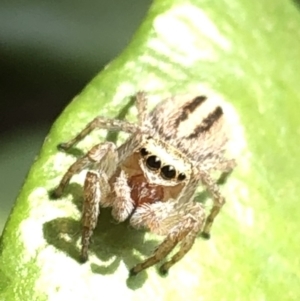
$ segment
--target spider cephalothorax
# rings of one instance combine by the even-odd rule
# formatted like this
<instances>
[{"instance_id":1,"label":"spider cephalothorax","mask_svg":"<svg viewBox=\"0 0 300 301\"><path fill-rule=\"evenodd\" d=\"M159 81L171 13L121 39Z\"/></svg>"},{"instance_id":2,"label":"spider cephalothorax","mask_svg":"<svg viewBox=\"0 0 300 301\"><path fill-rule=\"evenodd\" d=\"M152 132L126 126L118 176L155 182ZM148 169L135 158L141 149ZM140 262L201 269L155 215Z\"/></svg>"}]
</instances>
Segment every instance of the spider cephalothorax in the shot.
<instances>
[{"instance_id":1,"label":"spider cephalothorax","mask_svg":"<svg viewBox=\"0 0 300 301\"><path fill-rule=\"evenodd\" d=\"M141 156L140 163L141 168L149 181L153 184L168 186L174 186L180 183L188 181L191 175L191 165L183 154L177 150L162 142L152 138L148 138L142 145L143 145L139 150ZM172 153L172 156L169 154Z\"/></svg>"}]
</instances>

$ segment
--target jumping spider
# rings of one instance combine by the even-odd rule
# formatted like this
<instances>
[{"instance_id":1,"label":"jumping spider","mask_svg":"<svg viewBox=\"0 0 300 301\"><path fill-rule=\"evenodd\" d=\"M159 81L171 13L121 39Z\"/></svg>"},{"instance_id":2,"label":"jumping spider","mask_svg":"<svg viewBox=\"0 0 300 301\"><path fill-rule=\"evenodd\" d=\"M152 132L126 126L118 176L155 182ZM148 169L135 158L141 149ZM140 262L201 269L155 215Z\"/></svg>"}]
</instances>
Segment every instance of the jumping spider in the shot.
<instances>
[{"instance_id":1,"label":"jumping spider","mask_svg":"<svg viewBox=\"0 0 300 301\"><path fill-rule=\"evenodd\" d=\"M189 95L177 96L167 99L156 106L152 112L147 113L147 101L145 92L138 92L136 96L137 124L122 120L110 119L102 117L97 117L80 133L74 139L59 145L59 149L69 149L96 128L106 129L110 131L122 131L130 134L129 138L123 144L118 147L112 142L104 142L95 146L84 156L76 161L67 171L53 194L56 198L60 197L73 175L78 173L84 169L88 169L83 188L84 200L82 215L82 241L81 258L84 263L88 258L88 250L91 237L96 226L101 207L112 207L112 215L116 221L122 222L128 219L131 226L137 228L144 227L154 233L165 236L164 240L156 249L151 257L133 267L130 271L130 275L135 275L145 269L161 261L179 244L179 249L170 260L164 263L160 268L161 273L165 273L190 250L198 234L208 238L213 221L219 212L225 201L219 190L217 183L211 177L209 172L213 170L219 170L225 174L230 173L235 165L235 161L225 159L224 154L228 140L228 133L222 107L212 99L205 96ZM201 182L213 197L214 204L207 218L203 206L194 199L195 191Z\"/></svg>"}]
</instances>

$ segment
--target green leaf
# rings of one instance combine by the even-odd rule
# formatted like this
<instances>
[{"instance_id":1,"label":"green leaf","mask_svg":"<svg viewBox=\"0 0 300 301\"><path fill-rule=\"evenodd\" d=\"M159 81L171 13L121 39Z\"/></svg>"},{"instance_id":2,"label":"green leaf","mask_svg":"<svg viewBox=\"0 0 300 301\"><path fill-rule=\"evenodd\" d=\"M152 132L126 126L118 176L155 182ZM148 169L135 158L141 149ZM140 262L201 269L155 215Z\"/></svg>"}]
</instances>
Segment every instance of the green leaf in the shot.
<instances>
[{"instance_id":1,"label":"green leaf","mask_svg":"<svg viewBox=\"0 0 300 301\"><path fill-rule=\"evenodd\" d=\"M298 142L300 131L298 112L299 98L298 94L300 62L300 19L298 2L279 1L238 1L156 0L132 41L119 57L106 67L70 104L54 124L36 161L33 165L4 230L1 241L0 272L0 300L10 301L24 300L145 300L299 300L300 260L300 242L298 200L300 181L298 168L300 161ZM103 210L95 233L89 263L78 264L80 228L80 210L82 202L82 181L84 174L76 175L61 200L50 200L48 194L57 184L66 170L79 154L106 137L104 131L97 131L78 144L78 152L64 153L57 151L56 145L71 138L97 115L117 117L137 90L146 90L153 105L160 99L176 94L197 90L214 92L228 102L235 135L234 150L241 149L238 166L222 190L228 201L213 228L212 238L207 242L199 238L190 252L172 268L168 277L162 278L153 267L133 278L128 278L128 269L150 254L161 239L151 234L130 229L126 223L117 225L111 222L109 211ZM134 119L135 112L130 110L128 119Z\"/></svg>"}]
</instances>

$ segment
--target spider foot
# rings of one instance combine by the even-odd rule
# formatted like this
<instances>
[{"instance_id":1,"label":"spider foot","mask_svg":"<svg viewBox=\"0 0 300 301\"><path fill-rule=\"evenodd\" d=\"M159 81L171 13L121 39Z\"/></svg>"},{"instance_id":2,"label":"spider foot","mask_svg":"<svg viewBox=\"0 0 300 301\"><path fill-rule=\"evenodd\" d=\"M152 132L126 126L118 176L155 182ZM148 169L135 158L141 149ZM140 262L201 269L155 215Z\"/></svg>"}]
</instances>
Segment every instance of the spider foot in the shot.
<instances>
[{"instance_id":1,"label":"spider foot","mask_svg":"<svg viewBox=\"0 0 300 301\"><path fill-rule=\"evenodd\" d=\"M61 197L62 193L61 191L57 189L52 189L54 190L49 191L49 195L50 199L57 199Z\"/></svg>"},{"instance_id":2,"label":"spider foot","mask_svg":"<svg viewBox=\"0 0 300 301\"><path fill-rule=\"evenodd\" d=\"M130 269L129 273L129 277L135 276L141 271L136 271L135 267L134 267Z\"/></svg>"},{"instance_id":3,"label":"spider foot","mask_svg":"<svg viewBox=\"0 0 300 301\"><path fill-rule=\"evenodd\" d=\"M211 233L203 232L201 233L201 237L208 240L209 238L210 240L211 235L209 234Z\"/></svg>"},{"instance_id":4,"label":"spider foot","mask_svg":"<svg viewBox=\"0 0 300 301\"><path fill-rule=\"evenodd\" d=\"M86 263L88 261L88 257L85 255L81 254L79 258L79 262L82 264Z\"/></svg>"},{"instance_id":5,"label":"spider foot","mask_svg":"<svg viewBox=\"0 0 300 301\"><path fill-rule=\"evenodd\" d=\"M67 143L61 143L57 145L57 149L61 151L65 151L69 149L70 147L71 146Z\"/></svg>"}]
</instances>

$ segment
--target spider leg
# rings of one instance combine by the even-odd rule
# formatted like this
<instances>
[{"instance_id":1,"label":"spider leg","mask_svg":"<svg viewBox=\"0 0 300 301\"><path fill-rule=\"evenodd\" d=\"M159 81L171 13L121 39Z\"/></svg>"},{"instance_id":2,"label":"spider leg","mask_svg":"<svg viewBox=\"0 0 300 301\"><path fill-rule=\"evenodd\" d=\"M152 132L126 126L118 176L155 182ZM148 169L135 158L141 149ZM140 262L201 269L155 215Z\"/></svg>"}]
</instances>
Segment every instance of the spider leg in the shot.
<instances>
[{"instance_id":1,"label":"spider leg","mask_svg":"<svg viewBox=\"0 0 300 301\"><path fill-rule=\"evenodd\" d=\"M130 271L130 276L134 276L136 275L145 269L157 263L167 256L174 248L177 245L178 241L176 238L173 238L167 237L157 248L152 256L144 261L145 262L140 263L133 267Z\"/></svg>"},{"instance_id":2,"label":"spider leg","mask_svg":"<svg viewBox=\"0 0 300 301\"><path fill-rule=\"evenodd\" d=\"M202 234L201 233L202 237L206 238L206 239L210 238L210 231L213 223L216 217L225 203L225 199L220 192L220 190L217 184L211 177L207 171L200 171L201 180L202 182L206 187L206 188L211 194L212 195L214 204L207 218L206 219Z\"/></svg>"},{"instance_id":3,"label":"spider leg","mask_svg":"<svg viewBox=\"0 0 300 301\"><path fill-rule=\"evenodd\" d=\"M112 203L110 206L112 206L112 215L116 221L121 222L122 222L128 218L133 211L134 209L134 202L131 197L131 189L128 184L127 177L124 171L122 170L113 185L113 189L114 191L115 197L109 198Z\"/></svg>"},{"instance_id":4,"label":"spider leg","mask_svg":"<svg viewBox=\"0 0 300 301\"><path fill-rule=\"evenodd\" d=\"M122 131L128 133L135 133L137 129L137 126L127 121L114 119L110 119L100 116L98 116L92 121L76 136L72 139L67 142L59 144L58 148L63 150L67 150L80 141L92 131L95 129L105 129L111 131Z\"/></svg>"},{"instance_id":5,"label":"spider leg","mask_svg":"<svg viewBox=\"0 0 300 301\"><path fill-rule=\"evenodd\" d=\"M71 166L62 179L59 185L53 192L53 197L60 197L73 175L88 167L92 168L92 170L87 172L86 178L84 184L84 200L82 218L83 227L82 234L82 241L81 258L82 262L86 261L88 257L88 250L90 242L90 239L96 226L100 210L100 205L109 206L108 202L110 193L112 192L109 184L109 180L116 171L121 161L133 152L134 148L138 142L133 138L128 140L117 149L113 142L108 142L102 143L95 146L83 157L79 159ZM126 180L126 176L121 173L119 183L124 184ZM118 189L120 190L116 193L117 197L121 197L122 189ZM127 199L130 200L130 190L129 192L129 198L127 194ZM119 156L120 152L122 155Z\"/></svg>"},{"instance_id":6,"label":"spider leg","mask_svg":"<svg viewBox=\"0 0 300 301\"><path fill-rule=\"evenodd\" d=\"M179 251L171 258L171 260L163 264L160 269L161 273L167 273L170 267L178 261L189 251L202 227L205 219L205 212L201 204L192 202L186 208L179 213L178 212L174 212L164 220L163 215L160 227L166 222L165 228L163 227L168 234L164 241L159 245L151 257L133 267L130 271L130 275L132 276L137 274L143 270L161 261L175 248L177 244L181 242ZM144 221L149 225L158 226L150 219L154 216L145 211ZM163 208L166 203L160 202L160 212L163 213ZM142 221L142 215L138 220ZM172 222L168 223L168 218ZM173 227L168 229L168 225ZM148 208L152 207L148 204ZM151 222L149 224L149 217ZM170 208L166 208L167 211Z\"/></svg>"},{"instance_id":7,"label":"spider leg","mask_svg":"<svg viewBox=\"0 0 300 301\"><path fill-rule=\"evenodd\" d=\"M82 245L81 254L80 258L82 262L86 262L88 258L88 250L90 242L91 237L96 226L100 212L100 205L109 206L106 200L112 199L109 194L111 193L109 183L106 174L101 172L95 171L89 171L86 176L84 184L84 200L82 214Z\"/></svg>"},{"instance_id":8,"label":"spider leg","mask_svg":"<svg viewBox=\"0 0 300 301\"><path fill-rule=\"evenodd\" d=\"M105 129L109 131L121 131L132 134L135 133L138 128L138 126L125 120L111 119L99 116L93 120L76 136L72 139L67 142L58 144L58 148L63 150L67 150L76 144L80 141L92 131L95 129ZM136 105L138 112L138 125L141 126L145 122L147 114L147 100L145 92L140 91L136 95Z\"/></svg>"},{"instance_id":9,"label":"spider leg","mask_svg":"<svg viewBox=\"0 0 300 301\"><path fill-rule=\"evenodd\" d=\"M172 266L177 262L183 258L184 256L192 247L198 234L201 230L203 226L205 219L205 211L201 204L195 202L193 206L194 207L190 208L190 212L185 215L182 221L181 228L179 233L181 240L179 251L173 255L172 259L166 262L160 267L160 272L165 275ZM189 228L189 233L188 231Z\"/></svg>"},{"instance_id":10,"label":"spider leg","mask_svg":"<svg viewBox=\"0 0 300 301\"><path fill-rule=\"evenodd\" d=\"M115 170L118 163L118 153L115 145L111 142L107 142L96 145L92 148L87 154L73 163L63 177L57 188L51 193L54 198L59 198L70 181L73 175L78 173L82 171L82 170L91 166L97 167L97 169L101 169L104 173L112 175Z\"/></svg>"},{"instance_id":11,"label":"spider leg","mask_svg":"<svg viewBox=\"0 0 300 301\"><path fill-rule=\"evenodd\" d=\"M87 167L92 166L96 170L88 171L85 180L83 189L84 191L84 200L82 214L82 238L81 261L84 262L88 259L88 250L90 242L90 239L97 224L98 218L100 211L100 204L109 198L107 197L111 191L108 180L116 171L118 162L118 152L115 145L110 142L105 142L107 143L98 144L89 151L87 155L75 162L69 169L63 178L61 182L55 191L56 195L62 192L65 187L69 182L74 173L76 173Z\"/></svg>"},{"instance_id":12,"label":"spider leg","mask_svg":"<svg viewBox=\"0 0 300 301\"><path fill-rule=\"evenodd\" d=\"M81 262L86 262L88 258L88 250L90 242L90 239L97 224L98 217L100 212L100 203L101 197L100 182L99 180L100 176L97 172L89 171L86 176L84 184L84 199L82 215L82 245L81 252L80 256Z\"/></svg>"},{"instance_id":13,"label":"spider leg","mask_svg":"<svg viewBox=\"0 0 300 301\"><path fill-rule=\"evenodd\" d=\"M140 127L144 122L145 122L147 114L147 102L146 93L142 91L140 91L136 94L135 99L136 97L136 105L138 113L138 123Z\"/></svg>"},{"instance_id":14,"label":"spider leg","mask_svg":"<svg viewBox=\"0 0 300 301\"><path fill-rule=\"evenodd\" d=\"M222 159L218 164L215 169L220 170L222 173L217 182L218 185L226 183L227 180L230 175L235 167L237 165L235 160L233 159L228 160L226 159Z\"/></svg>"}]
</instances>

